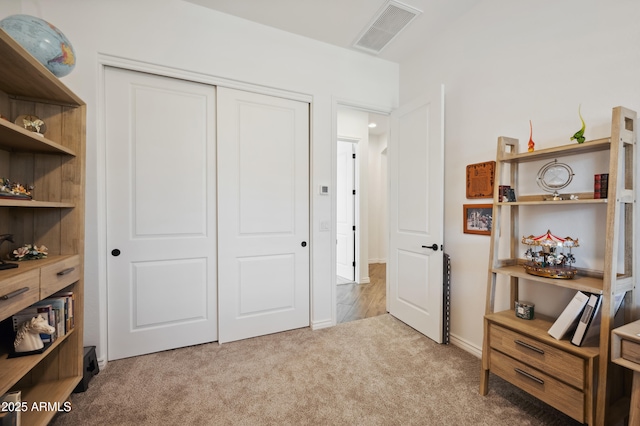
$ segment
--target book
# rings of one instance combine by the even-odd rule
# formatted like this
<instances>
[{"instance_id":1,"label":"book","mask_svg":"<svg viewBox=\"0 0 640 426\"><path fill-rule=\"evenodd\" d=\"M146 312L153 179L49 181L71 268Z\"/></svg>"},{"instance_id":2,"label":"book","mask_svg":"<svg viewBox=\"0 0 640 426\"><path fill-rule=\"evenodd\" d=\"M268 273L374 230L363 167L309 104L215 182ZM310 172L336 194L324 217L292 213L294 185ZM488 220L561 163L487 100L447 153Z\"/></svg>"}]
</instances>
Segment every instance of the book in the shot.
<instances>
[{"instance_id":1,"label":"book","mask_svg":"<svg viewBox=\"0 0 640 426\"><path fill-rule=\"evenodd\" d=\"M581 346L584 341L586 333L596 314L600 309L602 299L602 295L596 294L591 294L589 299L583 311L571 341L571 343L577 346Z\"/></svg>"},{"instance_id":2,"label":"book","mask_svg":"<svg viewBox=\"0 0 640 426\"><path fill-rule=\"evenodd\" d=\"M608 198L608 181L609 173L604 173L602 174L594 174L594 199L604 199Z\"/></svg>"},{"instance_id":3,"label":"book","mask_svg":"<svg viewBox=\"0 0 640 426\"><path fill-rule=\"evenodd\" d=\"M25 405L21 400L21 391L13 391L5 394L0 398L0 402L2 405L2 410L0 410L0 426L21 426L21 412L24 411Z\"/></svg>"},{"instance_id":4,"label":"book","mask_svg":"<svg viewBox=\"0 0 640 426\"><path fill-rule=\"evenodd\" d=\"M74 310L74 305L75 297L73 292L66 291L68 292L63 291L54 294L51 299L59 298L65 301L65 327L66 333L73 329L75 325Z\"/></svg>"},{"instance_id":5,"label":"book","mask_svg":"<svg viewBox=\"0 0 640 426\"><path fill-rule=\"evenodd\" d=\"M602 315L601 304L598 304L597 308L592 321L587 328L587 330L582 343L584 344L592 341L599 337L600 333L600 327ZM624 300L625 293L620 293L615 295L614 300L614 312L613 316L616 316Z\"/></svg>"},{"instance_id":6,"label":"book","mask_svg":"<svg viewBox=\"0 0 640 426\"><path fill-rule=\"evenodd\" d=\"M588 295L580 291L578 291L549 330L548 333L553 337L559 340L563 339L567 334L575 329L580 318L582 312L589 299Z\"/></svg>"}]
</instances>

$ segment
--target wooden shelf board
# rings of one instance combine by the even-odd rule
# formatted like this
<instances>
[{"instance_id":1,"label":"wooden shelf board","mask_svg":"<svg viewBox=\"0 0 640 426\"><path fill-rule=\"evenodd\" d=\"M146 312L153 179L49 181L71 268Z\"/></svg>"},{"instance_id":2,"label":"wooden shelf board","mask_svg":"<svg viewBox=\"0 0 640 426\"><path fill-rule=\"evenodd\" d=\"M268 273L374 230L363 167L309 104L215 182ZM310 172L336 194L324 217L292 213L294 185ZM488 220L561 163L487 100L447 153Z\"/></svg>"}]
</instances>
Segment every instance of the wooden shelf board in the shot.
<instances>
[{"instance_id":1,"label":"wooden shelf board","mask_svg":"<svg viewBox=\"0 0 640 426\"><path fill-rule=\"evenodd\" d=\"M510 265L496 268L492 268L492 272L503 275L520 278L543 283L550 285L572 289L578 291L583 291L593 293L602 293L603 287L603 280L600 278L580 275L580 271L573 279L557 279L541 277L527 273L521 265Z\"/></svg>"},{"instance_id":2,"label":"wooden shelf board","mask_svg":"<svg viewBox=\"0 0 640 426\"><path fill-rule=\"evenodd\" d=\"M28 402L28 411L22 413L22 424L29 425L36 425L40 424L44 425L50 422L57 412L52 410L31 410L34 403L47 402L59 404L60 409L62 409L62 405L68 398L82 378L81 376L74 376L54 381L40 383L31 388L21 390L22 392L21 399Z\"/></svg>"},{"instance_id":3,"label":"wooden shelf board","mask_svg":"<svg viewBox=\"0 0 640 426\"><path fill-rule=\"evenodd\" d=\"M517 205L543 205L547 206L552 205L569 205L592 204L607 204L608 199L595 199L591 198L589 199L567 200L558 200L556 201L544 200L542 195L539 196L532 195L528 196L521 197L521 200L513 202L499 202L495 204L502 206Z\"/></svg>"},{"instance_id":4,"label":"wooden shelf board","mask_svg":"<svg viewBox=\"0 0 640 426\"><path fill-rule=\"evenodd\" d=\"M0 355L0 394L4 394L8 391L26 374L65 340L74 333L76 329L73 329L61 338L56 339L46 351L42 354L32 355L14 358L9 358L7 353Z\"/></svg>"},{"instance_id":5,"label":"wooden shelf board","mask_svg":"<svg viewBox=\"0 0 640 426\"><path fill-rule=\"evenodd\" d=\"M64 202L52 202L33 200L4 199L0 198L0 207L10 207L33 208L74 208L76 204Z\"/></svg>"},{"instance_id":6,"label":"wooden shelf board","mask_svg":"<svg viewBox=\"0 0 640 426\"><path fill-rule=\"evenodd\" d=\"M577 143L528 152L513 154L509 153L505 153L497 160L504 162L516 162L521 163L549 159L571 155L601 151L610 149L610 138L604 138L591 141L587 141L582 144L577 144Z\"/></svg>"},{"instance_id":7,"label":"wooden shelf board","mask_svg":"<svg viewBox=\"0 0 640 426\"><path fill-rule=\"evenodd\" d=\"M558 340L548 334L548 331L555 321L555 319L535 312L533 320L527 320L516 317L514 310L506 310L485 315L486 319L492 322L518 332L527 334L549 345L561 348L563 350L584 358L596 358L599 354L599 346L576 346L570 343L569 339Z\"/></svg>"},{"instance_id":8,"label":"wooden shelf board","mask_svg":"<svg viewBox=\"0 0 640 426\"><path fill-rule=\"evenodd\" d=\"M74 106L85 105L83 101L63 84L59 79L41 64L2 29L0 29L0 89L10 95L21 97L43 100Z\"/></svg>"},{"instance_id":9,"label":"wooden shelf board","mask_svg":"<svg viewBox=\"0 0 640 426\"><path fill-rule=\"evenodd\" d=\"M51 153L66 154L76 156L76 153L70 149L27 130L6 120L0 120L0 149L11 151L26 152Z\"/></svg>"}]
</instances>

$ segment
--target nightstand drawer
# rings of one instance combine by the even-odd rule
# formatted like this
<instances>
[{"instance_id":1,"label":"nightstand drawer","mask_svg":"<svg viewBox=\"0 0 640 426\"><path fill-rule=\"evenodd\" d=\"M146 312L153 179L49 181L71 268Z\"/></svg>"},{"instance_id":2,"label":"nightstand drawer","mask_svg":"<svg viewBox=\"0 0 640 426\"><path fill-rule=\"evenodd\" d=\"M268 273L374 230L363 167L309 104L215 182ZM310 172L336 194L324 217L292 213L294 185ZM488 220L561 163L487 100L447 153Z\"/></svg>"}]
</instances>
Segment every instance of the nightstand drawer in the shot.
<instances>
[{"instance_id":1,"label":"nightstand drawer","mask_svg":"<svg viewBox=\"0 0 640 426\"><path fill-rule=\"evenodd\" d=\"M585 360L581 358L527 336L491 323L489 339L490 346L495 349L521 361L562 381L579 389L584 389L585 379Z\"/></svg>"},{"instance_id":2,"label":"nightstand drawer","mask_svg":"<svg viewBox=\"0 0 640 426\"><path fill-rule=\"evenodd\" d=\"M497 351L491 349L490 359L492 372L525 391L581 422L584 422L584 394L580 391L559 381L544 373Z\"/></svg>"},{"instance_id":3,"label":"nightstand drawer","mask_svg":"<svg viewBox=\"0 0 640 426\"><path fill-rule=\"evenodd\" d=\"M39 270L35 269L30 271L20 274L8 279L2 280L0 287L0 321L9 317L18 311L28 307L39 300Z\"/></svg>"},{"instance_id":4,"label":"nightstand drawer","mask_svg":"<svg viewBox=\"0 0 640 426\"><path fill-rule=\"evenodd\" d=\"M51 295L69 285L79 280L80 276L80 260L79 256L71 256L53 264L41 267L40 298L42 299Z\"/></svg>"},{"instance_id":5,"label":"nightstand drawer","mask_svg":"<svg viewBox=\"0 0 640 426\"><path fill-rule=\"evenodd\" d=\"M621 342L621 356L622 358L635 363L640 364L640 344L636 342L628 340L623 339Z\"/></svg>"}]
</instances>

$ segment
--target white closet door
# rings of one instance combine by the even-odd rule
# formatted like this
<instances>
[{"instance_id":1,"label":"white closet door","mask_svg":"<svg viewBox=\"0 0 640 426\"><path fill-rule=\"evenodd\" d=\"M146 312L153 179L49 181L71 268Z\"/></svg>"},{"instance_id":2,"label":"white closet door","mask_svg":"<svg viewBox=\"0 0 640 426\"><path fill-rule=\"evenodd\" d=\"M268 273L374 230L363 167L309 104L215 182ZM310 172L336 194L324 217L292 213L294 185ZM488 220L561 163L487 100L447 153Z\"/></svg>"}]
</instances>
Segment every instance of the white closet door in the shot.
<instances>
[{"instance_id":1,"label":"white closet door","mask_svg":"<svg viewBox=\"0 0 640 426\"><path fill-rule=\"evenodd\" d=\"M223 88L218 88L218 155L219 279L219 299L220 343L309 326L309 242L309 107L307 103Z\"/></svg>"},{"instance_id":2,"label":"white closet door","mask_svg":"<svg viewBox=\"0 0 640 426\"><path fill-rule=\"evenodd\" d=\"M216 195L215 88L211 86L108 67L105 71L107 184L108 308L108 356L111 360L217 340L217 274Z\"/></svg>"}]
</instances>

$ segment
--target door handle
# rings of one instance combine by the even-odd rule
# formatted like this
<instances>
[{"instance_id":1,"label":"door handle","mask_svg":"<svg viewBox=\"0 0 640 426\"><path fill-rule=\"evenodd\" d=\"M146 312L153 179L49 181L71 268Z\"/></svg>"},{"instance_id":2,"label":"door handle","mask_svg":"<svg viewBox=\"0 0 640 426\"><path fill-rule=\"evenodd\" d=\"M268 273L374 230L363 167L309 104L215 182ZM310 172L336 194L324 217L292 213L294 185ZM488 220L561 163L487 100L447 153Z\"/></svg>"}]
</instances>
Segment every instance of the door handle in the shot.
<instances>
[{"instance_id":1,"label":"door handle","mask_svg":"<svg viewBox=\"0 0 640 426\"><path fill-rule=\"evenodd\" d=\"M111 253L112 255L112 256L116 257L120 255L121 253L122 252L118 249L113 249Z\"/></svg>"},{"instance_id":2,"label":"door handle","mask_svg":"<svg viewBox=\"0 0 640 426\"><path fill-rule=\"evenodd\" d=\"M422 245L422 248L426 248L431 249L435 251L439 250L438 249L438 245L435 243L429 246Z\"/></svg>"}]
</instances>

